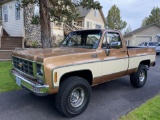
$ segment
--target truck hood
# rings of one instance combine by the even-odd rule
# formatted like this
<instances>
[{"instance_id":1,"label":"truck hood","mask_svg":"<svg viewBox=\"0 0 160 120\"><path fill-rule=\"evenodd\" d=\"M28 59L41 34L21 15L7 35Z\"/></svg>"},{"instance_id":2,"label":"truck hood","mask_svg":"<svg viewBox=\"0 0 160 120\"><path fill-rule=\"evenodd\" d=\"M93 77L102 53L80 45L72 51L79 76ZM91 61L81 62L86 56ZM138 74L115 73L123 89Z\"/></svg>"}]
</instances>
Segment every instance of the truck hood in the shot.
<instances>
[{"instance_id":1,"label":"truck hood","mask_svg":"<svg viewBox=\"0 0 160 120\"><path fill-rule=\"evenodd\" d=\"M27 50L15 51L11 54L14 56L20 57L26 59L37 61L41 61L42 62L44 58L53 57L65 55L71 54L84 53L89 52L93 52L96 50L94 49L77 48L74 48L62 47L58 47L60 48L55 48L39 49L33 49Z\"/></svg>"}]
</instances>

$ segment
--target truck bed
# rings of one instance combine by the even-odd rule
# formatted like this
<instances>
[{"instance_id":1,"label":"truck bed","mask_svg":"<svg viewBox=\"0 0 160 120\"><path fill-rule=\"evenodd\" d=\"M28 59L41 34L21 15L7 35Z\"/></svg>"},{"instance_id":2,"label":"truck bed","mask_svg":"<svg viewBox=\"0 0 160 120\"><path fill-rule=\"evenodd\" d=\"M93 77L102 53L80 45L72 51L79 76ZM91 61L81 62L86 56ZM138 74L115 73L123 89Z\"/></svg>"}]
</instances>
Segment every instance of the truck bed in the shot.
<instances>
[{"instance_id":1,"label":"truck bed","mask_svg":"<svg viewBox=\"0 0 160 120\"><path fill-rule=\"evenodd\" d=\"M128 53L129 57L133 56L132 57L134 56L147 55L155 54L155 48L153 47L149 47L135 46L127 46Z\"/></svg>"}]
</instances>

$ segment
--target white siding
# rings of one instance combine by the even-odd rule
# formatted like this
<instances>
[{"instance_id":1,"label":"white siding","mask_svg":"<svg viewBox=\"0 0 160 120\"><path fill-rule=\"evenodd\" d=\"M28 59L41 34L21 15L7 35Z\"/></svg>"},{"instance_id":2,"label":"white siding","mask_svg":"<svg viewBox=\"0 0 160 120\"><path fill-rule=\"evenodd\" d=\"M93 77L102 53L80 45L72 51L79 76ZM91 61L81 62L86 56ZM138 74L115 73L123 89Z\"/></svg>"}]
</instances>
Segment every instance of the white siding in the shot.
<instances>
[{"instance_id":1,"label":"white siding","mask_svg":"<svg viewBox=\"0 0 160 120\"><path fill-rule=\"evenodd\" d=\"M15 3L18 1L14 0L3 4L2 7L2 21L3 27L10 36L21 36L22 38L23 34L22 30L24 27L24 20L23 13L23 9L20 10L20 19L18 20L16 20L15 13ZM3 6L7 6L8 12L8 22L4 22Z\"/></svg>"},{"instance_id":2,"label":"white siding","mask_svg":"<svg viewBox=\"0 0 160 120\"><path fill-rule=\"evenodd\" d=\"M104 22L101 14L100 11L97 10L95 13L95 10L91 9L90 11L86 16L84 22L85 22L85 26L83 27L87 28L87 22L90 22L90 27L88 28L95 29L96 28L96 24L97 25L101 26L101 29L104 29L105 27L105 23ZM96 17L95 15L96 12Z\"/></svg>"},{"instance_id":3,"label":"white siding","mask_svg":"<svg viewBox=\"0 0 160 120\"><path fill-rule=\"evenodd\" d=\"M98 22L90 19L85 18L85 24L84 28L87 28L87 22L91 23L90 24L90 28L89 26L90 29L95 29L96 27L96 25L100 25L102 30L103 29L105 28L103 23Z\"/></svg>"}]
</instances>

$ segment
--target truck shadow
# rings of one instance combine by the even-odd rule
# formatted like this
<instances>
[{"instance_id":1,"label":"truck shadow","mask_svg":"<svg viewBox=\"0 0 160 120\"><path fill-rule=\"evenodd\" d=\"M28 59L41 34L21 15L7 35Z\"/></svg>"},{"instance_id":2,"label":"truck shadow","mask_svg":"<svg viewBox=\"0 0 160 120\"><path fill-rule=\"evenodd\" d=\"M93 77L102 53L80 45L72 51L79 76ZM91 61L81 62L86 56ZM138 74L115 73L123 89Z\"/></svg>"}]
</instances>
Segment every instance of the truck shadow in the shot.
<instances>
[{"instance_id":1,"label":"truck shadow","mask_svg":"<svg viewBox=\"0 0 160 120\"><path fill-rule=\"evenodd\" d=\"M120 78L113 81L108 82L95 86L92 87L92 92L91 101L93 102L97 100L99 95L101 95L101 98L98 99L106 99L106 96L110 96L110 94L114 94L114 92L118 91L116 90L123 92L127 90L127 91L133 89L133 88L130 84L128 77L122 77L124 78ZM32 99L34 105L34 103L36 103L34 108L36 109L33 111L38 111L43 113L45 115L50 114L48 115L54 117L52 118L61 119L68 119L60 113L57 109L55 105L55 95L51 95L42 97L39 97L31 93L29 93L25 95L25 98L30 99ZM78 116L83 116L84 113L85 115L85 112L81 115ZM90 107L90 106L91 105L87 106ZM77 115L76 119L78 117ZM45 110L45 114L44 112ZM107 91L109 92L106 92ZM37 109L38 108L40 109Z\"/></svg>"}]
</instances>

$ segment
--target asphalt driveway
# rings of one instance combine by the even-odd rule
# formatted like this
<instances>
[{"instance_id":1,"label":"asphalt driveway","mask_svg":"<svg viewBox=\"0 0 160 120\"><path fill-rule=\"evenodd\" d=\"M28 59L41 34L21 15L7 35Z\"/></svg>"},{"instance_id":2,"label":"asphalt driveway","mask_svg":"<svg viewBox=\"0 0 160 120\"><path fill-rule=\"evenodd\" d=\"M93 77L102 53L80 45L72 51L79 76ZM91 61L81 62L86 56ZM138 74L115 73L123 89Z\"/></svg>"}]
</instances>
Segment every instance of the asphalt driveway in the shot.
<instances>
[{"instance_id":1,"label":"asphalt driveway","mask_svg":"<svg viewBox=\"0 0 160 120\"><path fill-rule=\"evenodd\" d=\"M129 76L123 77L114 81L113 81L96 86L92 88L92 95L90 103L86 111L82 114L76 117L70 119L77 120L114 120L134 109L151 98L158 94L160 94L160 55L158 55L157 58L157 63L155 67L150 69L148 73L148 79L146 85L142 88L138 89L134 88L130 85ZM0 94L0 120L58 120L56 119L61 120L69 119L59 113L55 107L54 102L54 96L38 97L34 95L31 94L25 90L21 90L17 91L14 91Z\"/></svg>"}]
</instances>

